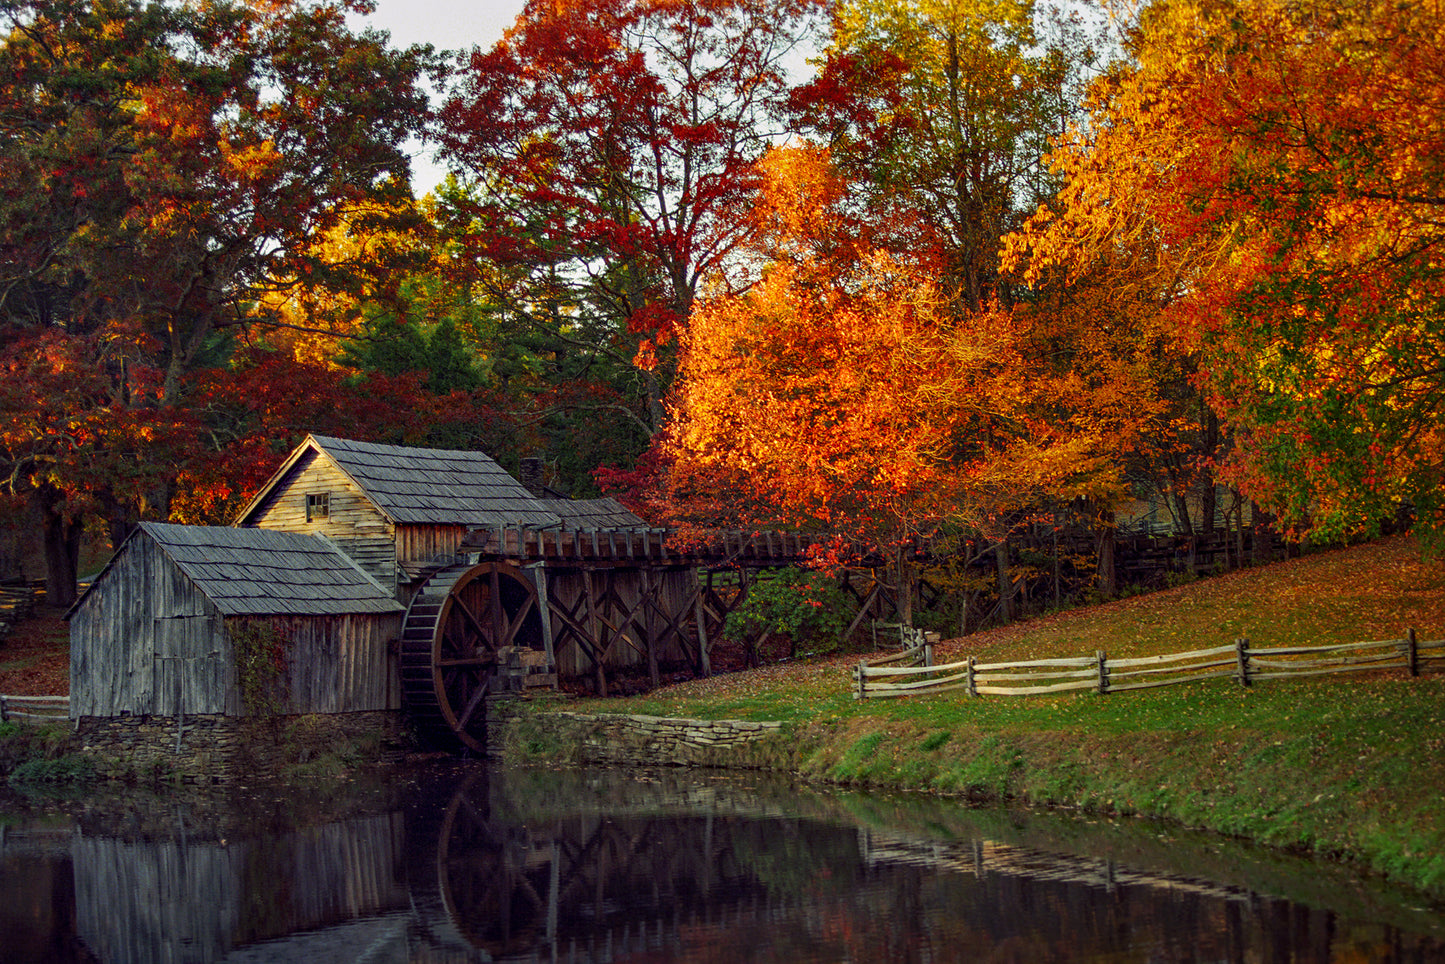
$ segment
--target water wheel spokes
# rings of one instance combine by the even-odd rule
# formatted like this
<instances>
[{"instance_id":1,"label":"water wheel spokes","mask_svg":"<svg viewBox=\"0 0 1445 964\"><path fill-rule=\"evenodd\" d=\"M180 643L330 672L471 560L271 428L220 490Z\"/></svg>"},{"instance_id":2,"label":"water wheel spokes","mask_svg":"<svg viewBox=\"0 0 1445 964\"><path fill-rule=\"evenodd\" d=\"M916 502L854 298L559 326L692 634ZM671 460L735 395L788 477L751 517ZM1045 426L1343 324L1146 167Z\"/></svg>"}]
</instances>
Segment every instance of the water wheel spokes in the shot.
<instances>
[{"instance_id":1,"label":"water wheel spokes","mask_svg":"<svg viewBox=\"0 0 1445 964\"><path fill-rule=\"evenodd\" d=\"M409 608L402 633L402 688L404 705L424 739L436 746L485 752L485 698L494 688L500 650L508 646L541 646L541 619L532 582L520 571L503 563L489 562L474 566L460 565L438 571L423 584Z\"/></svg>"}]
</instances>

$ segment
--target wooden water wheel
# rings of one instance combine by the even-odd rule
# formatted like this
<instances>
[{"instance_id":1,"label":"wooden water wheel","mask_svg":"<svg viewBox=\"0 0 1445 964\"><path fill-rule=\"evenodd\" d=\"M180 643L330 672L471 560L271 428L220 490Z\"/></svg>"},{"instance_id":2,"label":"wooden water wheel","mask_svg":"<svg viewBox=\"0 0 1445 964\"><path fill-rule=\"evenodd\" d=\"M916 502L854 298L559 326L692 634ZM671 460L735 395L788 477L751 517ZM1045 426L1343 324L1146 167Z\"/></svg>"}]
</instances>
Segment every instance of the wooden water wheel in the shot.
<instances>
[{"instance_id":1,"label":"wooden water wheel","mask_svg":"<svg viewBox=\"0 0 1445 964\"><path fill-rule=\"evenodd\" d=\"M485 699L496 683L499 651L509 647L542 647L542 626L534 585L520 570L503 563L489 562L478 565L459 565L440 570L427 579L411 602L403 627L400 660L403 705L425 740L439 747L485 752Z\"/></svg>"}]
</instances>

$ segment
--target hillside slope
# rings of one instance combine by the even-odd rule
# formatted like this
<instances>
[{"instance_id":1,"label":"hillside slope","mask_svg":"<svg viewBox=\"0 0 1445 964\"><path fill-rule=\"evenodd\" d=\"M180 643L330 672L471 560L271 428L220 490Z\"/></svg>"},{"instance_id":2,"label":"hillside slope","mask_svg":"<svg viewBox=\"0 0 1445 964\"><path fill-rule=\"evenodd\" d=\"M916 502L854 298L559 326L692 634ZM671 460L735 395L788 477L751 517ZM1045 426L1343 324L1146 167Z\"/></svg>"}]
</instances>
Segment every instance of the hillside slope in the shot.
<instances>
[{"instance_id":1,"label":"hillside slope","mask_svg":"<svg viewBox=\"0 0 1445 964\"><path fill-rule=\"evenodd\" d=\"M969 698L960 694L860 702L852 699L850 667L858 656L839 656L681 684L632 700L584 701L575 709L688 717L786 720L792 728L788 749L775 765L817 780L891 787L1148 816L1347 860L1442 895L1445 889L1445 672L1409 679L1402 670L1259 683L1246 689L1227 679L1129 693ZM1422 558L1410 539L1394 538L1369 545L1324 553L1014 625L941 645L939 662L964 656L1038 658L1085 655L1101 649L1117 657L1172 652L1225 643L1242 634L1258 645L1398 638L1412 625L1425 640L1445 637L1445 564Z\"/></svg>"}]
</instances>

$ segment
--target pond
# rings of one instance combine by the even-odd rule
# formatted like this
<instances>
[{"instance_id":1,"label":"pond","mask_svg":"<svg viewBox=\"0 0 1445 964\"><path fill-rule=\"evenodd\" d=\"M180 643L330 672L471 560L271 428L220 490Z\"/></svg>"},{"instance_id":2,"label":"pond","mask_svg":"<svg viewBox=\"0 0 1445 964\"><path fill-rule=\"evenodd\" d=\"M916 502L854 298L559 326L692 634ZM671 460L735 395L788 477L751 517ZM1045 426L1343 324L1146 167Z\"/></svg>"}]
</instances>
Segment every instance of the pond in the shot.
<instances>
[{"instance_id":1,"label":"pond","mask_svg":"<svg viewBox=\"0 0 1445 964\"><path fill-rule=\"evenodd\" d=\"M507 770L460 764L439 764L327 792L259 790L10 804L0 826L0 960L71 962L556 962L1345 961L1445 961L1445 909L1411 893L1358 878L1342 868L1148 823L978 809L935 798L821 791L758 775L668 771Z\"/></svg>"}]
</instances>

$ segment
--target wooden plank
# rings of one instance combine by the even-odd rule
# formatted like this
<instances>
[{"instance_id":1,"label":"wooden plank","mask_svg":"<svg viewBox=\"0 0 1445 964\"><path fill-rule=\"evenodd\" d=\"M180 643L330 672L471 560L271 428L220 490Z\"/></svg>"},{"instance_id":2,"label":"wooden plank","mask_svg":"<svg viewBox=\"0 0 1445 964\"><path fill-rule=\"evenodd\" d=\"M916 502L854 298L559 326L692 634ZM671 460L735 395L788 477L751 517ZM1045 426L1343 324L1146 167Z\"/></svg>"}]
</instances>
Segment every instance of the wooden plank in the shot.
<instances>
[{"instance_id":1,"label":"wooden plank","mask_svg":"<svg viewBox=\"0 0 1445 964\"><path fill-rule=\"evenodd\" d=\"M948 664L943 664L931 667L906 667L876 666L870 662L870 676L884 677L893 676L914 676L927 673L954 672L964 670L967 666L967 660Z\"/></svg>"},{"instance_id":2,"label":"wooden plank","mask_svg":"<svg viewBox=\"0 0 1445 964\"><path fill-rule=\"evenodd\" d=\"M967 673L953 674L936 679L922 680L911 683L901 683L871 682L871 667L866 664L860 664L859 668L863 671L864 677L870 679L868 686L869 693L878 692L898 692L921 691L940 685L967 679Z\"/></svg>"},{"instance_id":3,"label":"wooden plank","mask_svg":"<svg viewBox=\"0 0 1445 964\"><path fill-rule=\"evenodd\" d=\"M1354 657L1338 657L1333 659L1315 660L1283 660L1261 659L1250 656L1251 676L1255 675L1254 667L1261 667L1272 670L1290 671L1332 666L1370 666L1378 668L1399 666L1405 668L1408 664L1396 651L1372 656Z\"/></svg>"},{"instance_id":4,"label":"wooden plank","mask_svg":"<svg viewBox=\"0 0 1445 964\"><path fill-rule=\"evenodd\" d=\"M1083 670L1050 672L1046 673L1024 673L982 672L976 664L975 669L976 677L981 681L1026 681L1031 680L1093 678L1097 678L1097 668Z\"/></svg>"},{"instance_id":5,"label":"wooden plank","mask_svg":"<svg viewBox=\"0 0 1445 964\"><path fill-rule=\"evenodd\" d=\"M1248 648L1247 653L1251 660L1261 656L1266 657L1292 655L1311 655L1356 650L1365 650L1373 648L1398 648L1403 640L1394 640L1315 646L1259 648Z\"/></svg>"},{"instance_id":6,"label":"wooden plank","mask_svg":"<svg viewBox=\"0 0 1445 964\"><path fill-rule=\"evenodd\" d=\"M1031 687L996 687L983 685L976 682L975 691L982 695L1037 695L1078 690L1091 690L1095 688L1096 684L1093 679L1074 682L1061 683L1047 686Z\"/></svg>"},{"instance_id":7,"label":"wooden plank","mask_svg":"<svg viewBox=\"0 0 1445 964\"><path fill-rule=\"evenodd\" d=\"M1072 658L1044 659L1012 662L1008 663L976 664L975 671L982 672L997 670L1010 670L1031 667L1073 667L1078 668L1095 666L1095 657L1077 657Z\"/></svg>"},{"instance_id":8,"label":"wooden plank","mask_svg":"<svg viewBox=\"0 0 1445 964\"><path fill-rule=\"evenodd\" d=\"M1231 668L1226 670L1200 673L1191 673L1177 677L1122 684L1116 684L1111 680L1109 686L1109 693L1187 683L1219 678L1232 678L1236 676L1235 670Z\"/></svg>"},{"instance_id":9,"label":"wooden plank","mask_svg":"<svg viewBox=\"0 0 1445 964\"><path fill-rule=\"evenodd\" d=\"M912 659L921 659L927 647L923 645L919 645L882 657L871 658L868 662L870 666L877 666L906 661Z\"/></svg>"},{"instance_id":10,"label":"wooden plank","mask_svg":"<svg viewBox=\"0 0 1445 964\"><path fill-rule=\"evenodd\" d=\"M1112 662L1109 671L1111 677L1118 679L1186 672L1193 672L1225 666L1234 666L1236 661L1232 656L1228 659L1212 660L1187 666L1164 666L1153 668L1120 671L1116 671ZM1227 647L1227 651L1233 652L1233 647Z\"/></svg>"},{"instance_id":11,"label":"wooden plank","mask_svg":"<svg viewBox=\"0 0 1445 964\"><path fill-rule=\"evenodd\" d=\"M1257 673L1251 670L1251 679L1280 679L1297 678L1353 672L1360 672L1361 668L1356 665L1330 667L1328 668L1285 672L1281 671L1261 672Z\"/></svg>"},{"instance_id":12,"label":"wooden plank","mask_svg":"<svg viewBox=\"0 0 1445 964\"><path fill-rule=\"evenodd\" d=\"M1178 653L1155 656L1111 659L1109 664L1111 668L1129 668L1152 665L1167 662L1174 662L1227 654L1232 656L1235 651L1235 646L1233 644Z\"/></svg>"},{"instance_id":13,"label":"wooden plank","mask_svg":"<svg viewBox=\"0 0 1445 964\"><path fill-rule=\"evenodd\" d=\"M930 696L967 688L967 683L954 683L919 692L895 691L875 692L872 684L868 687L866 697L871 698L877 697L882 698L913 696Z\"/></svg>"}]
</instances>

